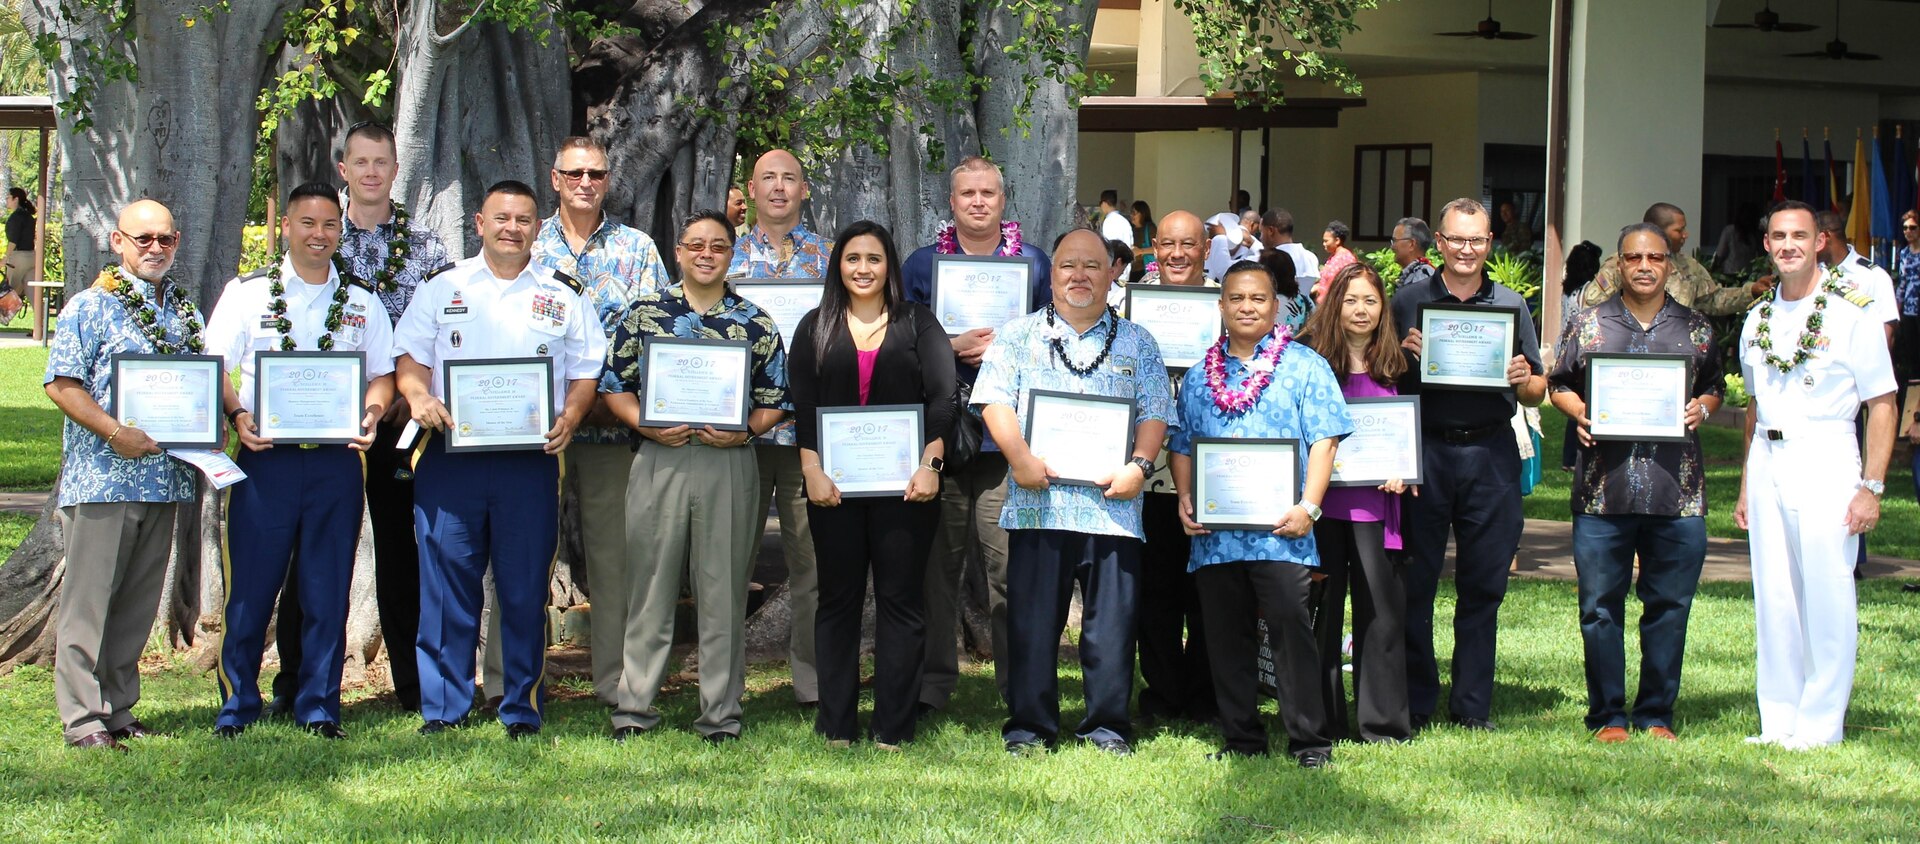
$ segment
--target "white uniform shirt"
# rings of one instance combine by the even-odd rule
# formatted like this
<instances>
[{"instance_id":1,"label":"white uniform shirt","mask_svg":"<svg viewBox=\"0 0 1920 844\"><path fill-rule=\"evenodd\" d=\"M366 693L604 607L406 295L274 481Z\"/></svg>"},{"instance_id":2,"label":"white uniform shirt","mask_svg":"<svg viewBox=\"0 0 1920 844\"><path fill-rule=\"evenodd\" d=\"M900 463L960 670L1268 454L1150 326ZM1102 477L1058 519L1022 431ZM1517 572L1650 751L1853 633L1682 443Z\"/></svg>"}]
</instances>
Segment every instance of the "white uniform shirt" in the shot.
<instances>
[{"instance_id":1,"label":"white uniform shirt","mask_svg":"<svg viewBox=\"0 0 1920 844\"><path fill-rule=\"evenodd\" d=\"M1103 219L1101 226L1101 234L1104 239L1115 240L1132 245L1135 231L1127 217L1116 210L1109 212Z\"/></svg>"},{"instance_id":2,"label":"white uniform shirt","mask_svg":"<svg viewBox=\"0 0 1920 844\"><path fill-rule=\"evenodd\" d=\"M584 295L555 277L551 269L531 260L515 279L507 280L496 277L480 255L460 261L422 283L394 331L394 355L408 355L419 364L437 370L442 361L496 358L549 357L553 362L555 412L563 407L570 380L598 380L606 352L606 339L592 305ZM444 400L442 374L436 371L430 381L433 396Z\"/></svg>"},{"instance_id":3,"label":"white uniform shirt","mask_svg":"<svg viewBox=\"0 0 1920 844\"><path fill-rule=\"evenodd\" d=\"M229 281L204 329L208 353L222 355L227 371L239 369L242 377L237 390L241 406L252 412L255 398L255 351L280 351L282 338L271 309L270 279L263 273ZM370 381L393 371L393 330L384 306L374 292L359 285L349 285L340 328L333 332L333 351L366 353L365 377ZM299 277L288 259L282 259L281 270L291 337L300 351L316 351L337 289L344 282L330 263L328 283L312 285Z\"/></svg>"},{"instance_id":4,"label":"white uniform shirt","mask_svg":"<svg viewBox=\"0 0 1920 844\"><path fill-rule=\"evenodd\" d=\"M1287 253L1294 263L1296 279L1299 283L1301 291L1310 291L1319 280L1319 259L1304 246L1296 242L1290 242L1274 247Z\"/></svg>"},{"instance_id":5,"label":"white uniform shirt","mask_svg":"<svg viewBox=\"0 0 1920 844\"><path fill-rule=\"evenodd\" d=\"M1897 386L1880 321L1840 296L1828 295L1822 318L1822 330L1813 353L1806 362L1784 373L1765 361L1765 352L1756 345L1755 334L1762 320L1760 306L1749 310L1740 338L1740 365L1750 394L1759 401L1757 422L1760 428L1781 429L1791 437L1796 427L1812 423L1853 423L1864 401L1893 392ZM1795 301L1775 300L1768 337L1777 357L1792 361L1809 315L1814 312L1816 294Z\"/></svg>"},{"instance_id":6,"label":"white uniform shirt","mask_svg":"<svg viewBox=\"0 0 1920 844\"><path fill-rule=\"evenodd\" d=\"M1212 237L1209 243L1209 253L1204 265L1204 271L1209 277L1216 278L1224 277L1233 264L1243 260L1256 260L1262 251L1262 245L1258 239L1245 240L1245 231L1236 224L1226 227L1226 233Z\"/></svg>"},{"instance_id":7,"label":"white uniform shirt","mask_svg":"<svg viewBox=\"0 0 1920 844\"><path fill-rule=\"evenodd\" d=\"M1856 286L1873 300L1865 306L1868 314L1881 323L1898 322L1900 318L1898 303L1893 282L1890 275L1883 269L1873 264L1849 246L1848 252L1839 265L1843 280Z\"/></svg>"}]
</instances>

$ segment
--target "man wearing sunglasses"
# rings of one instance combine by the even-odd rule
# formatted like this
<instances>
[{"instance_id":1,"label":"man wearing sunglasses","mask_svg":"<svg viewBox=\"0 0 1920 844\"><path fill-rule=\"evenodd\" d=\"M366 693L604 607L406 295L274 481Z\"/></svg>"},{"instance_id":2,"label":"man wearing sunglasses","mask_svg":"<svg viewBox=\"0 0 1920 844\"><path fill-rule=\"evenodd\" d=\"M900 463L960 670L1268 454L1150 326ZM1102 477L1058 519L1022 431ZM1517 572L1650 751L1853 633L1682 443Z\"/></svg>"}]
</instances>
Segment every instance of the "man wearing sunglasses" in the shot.
<instances>
[{"instance_id":1,"label":"man wearing sunglasses","mask_svg":"<svg viewBox=\"0 0 1920 844\"><path fill-rule=\"evenodd\" d=\"M1672 258L1667 291L1680 305L1711 315L1741 314L1772 286L1771 276L1757 280L1746 286L1722 287L1710 272L1684 250L1689 237L1687 216L1678 206L1657 201L1644 212L1642 221L1659 227L1665 235ZM1627 270L1615 254L1604 262L1599 273L1581 291L1581 307L1593 307L1619 293Z\"/></svg>"}]
</instances>

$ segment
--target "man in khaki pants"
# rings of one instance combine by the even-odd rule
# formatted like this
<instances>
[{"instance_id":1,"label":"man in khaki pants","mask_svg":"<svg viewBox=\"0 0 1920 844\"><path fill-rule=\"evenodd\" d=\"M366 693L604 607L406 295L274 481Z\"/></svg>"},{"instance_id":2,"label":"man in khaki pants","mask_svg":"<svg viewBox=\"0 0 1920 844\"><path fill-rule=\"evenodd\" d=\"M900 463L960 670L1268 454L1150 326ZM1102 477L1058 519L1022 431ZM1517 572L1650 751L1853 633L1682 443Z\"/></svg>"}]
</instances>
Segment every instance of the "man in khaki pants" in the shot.
<instances>
[{"instance_id":1,"label":"man in khaki pants","mask_svg":"<svg viewBox=\"0 0 1920 844\"><path fill-rule=\"evenodd\" d=\"M75 295L62 312L61 330L54 335L44 381L47 394L67 417L63 432L64 459L58 505L67 547L65 576L57 604L55 696L67 743L74 747L126 750L121 741L151 734L131 712L140 695L138 661L155 619L171 543L177 502L192 500L196 486L191 468L169 456L140 428L118 423L109 406L115 355L202 353L202 320L178 284L166 278L180 241L170 212L158 202L143 200L124 209L109 240L121 263L105 269L92 287Z\"/></svg>"}]
</instances>

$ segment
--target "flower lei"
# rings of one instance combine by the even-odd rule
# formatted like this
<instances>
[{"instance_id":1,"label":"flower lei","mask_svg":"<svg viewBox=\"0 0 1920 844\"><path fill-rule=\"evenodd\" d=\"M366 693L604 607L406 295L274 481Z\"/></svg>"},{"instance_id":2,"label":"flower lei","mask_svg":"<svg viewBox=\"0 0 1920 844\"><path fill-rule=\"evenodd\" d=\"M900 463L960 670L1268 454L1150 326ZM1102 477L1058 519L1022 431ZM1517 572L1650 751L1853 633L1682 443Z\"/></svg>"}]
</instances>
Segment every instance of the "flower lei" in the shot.
<instances>
[{"instance_id":1,"label":"flower lei","mask_svg":"<svg viewBox=\"0 0 1920 844\"><path fill-rule=\"evenodd\" d=\"M1755 344L1763 350L1765 362L1784 374L1804 363L1811 357L1821 335L1823 324L1822 312L1826 306L1828 294L1840 294L1835 280L1841 271L1836 267L1829 276L1822 281L1814 300L1814 310L1807 318L1804 330L1796 344L1793 357L1789 360L1774 354L1770 325L1773 310L1772 306L1778 295L1778 287L1768 291L1759 308L1760 321L1755 334Z\"/></svg>"},{"instance_id":2,"label":"flower lei","mask_svg":"<svg viewBox=\"0 0 1920 844\"><path fill-rule=\"evenodd\" d=\"M280 336L280 350L293 351L298 347L291 335L292 323L287 316L288 304L285 298L285 286L282 276L282 268L285 257L284 253L273 256L266 278L269 282L270 310L274 317L274 326ZM316 342L320 351L330 351L335 347L332 333L340 328L349 292L349 285L343 270L325 320L325 331Z\"/></svg>"},{"instance_id":3,"label":"flower lei","mask_svg":"<svg viewBox=\"0 0 1920 844\"><path fill-rule=\"evenodd\" d=\"M1103 348L1093 361L1084 366L1077 365L1069 358L1065 349L1065 342L1068 331L1065 326L1056 325L1056 309L1050 302L1045 309L1048 336L1052 352L1070 372L1077 376L1083 377L1097 370L1111 353L1118 331L1119 317L1109 305L1105 309L1108 314L1114 317L1115 323L1106 338Z\"/></svg>"},{"instance_id":4,"label":"flower lei","mask_svg":"<svg viewBox=\"0 0 1920 844\"><path fill-rule=\"evenodd\" d=\"M1259 353L1248 363L1249 375L1243 379L1238 389L1226 388L1226 361L1229 338L1224 335L1207 353L1204 359L1204 371L1215 406L1223 413L1230 416L1241 414L1252 408L1271 381L1279 359L1292 339L1290 328L1283 324L1277 326L1269 336L1271 340L1266 350Z\"/></svg>"},{"instance_id":5,"label":"flower lei","mask_svg":"<svg viewBox=\"0 0 1920 844\"><path fill-rule=\"evenodd\" d=\"M1020 224L1014 221L1004 221L1001 225L1002 246L996 249L995 255L1003 257L1013 257L1021 255L1022 239ZM946 255L959 254L961 250L957 238L957 228L955 222L949 221L941 224L936 233L936 253Z\"/></svg>"},{"instance_id":6,"label":"flower lei","mask_svg":"<svg viewBox=\"0 0 1920 844\"><path fill-rule=\"evenodd\" d=\"M404 268L409 250L411 231L409 214L398 201L390 202L393 213L393 233L388 244L389 249L387 258L381 268L375 271L372 280L377 290L388 293L398 290L397 277ZM336 266L343 275L351 275L343 255L336 251L333 259Z\"/></svg>"},{"instance_id":7,"label":"flower lei","mask_svg":"<svg viewBox=\"0 0 1920 844\"><path fill-rule=\"evenodd\" d=\"M200 335L203 326L180 285L163 282L167 289L165 296L168 304L184 325L184 342L180 344L170 343L166 338L164 329L159 325L157 309L131 285L122 281L119 265L109 264L103 268L93 285L115 297L124 307L158 354L179 354L183 350L196 354L203 352L206 346Z\"/></svg>"}]
</instances>

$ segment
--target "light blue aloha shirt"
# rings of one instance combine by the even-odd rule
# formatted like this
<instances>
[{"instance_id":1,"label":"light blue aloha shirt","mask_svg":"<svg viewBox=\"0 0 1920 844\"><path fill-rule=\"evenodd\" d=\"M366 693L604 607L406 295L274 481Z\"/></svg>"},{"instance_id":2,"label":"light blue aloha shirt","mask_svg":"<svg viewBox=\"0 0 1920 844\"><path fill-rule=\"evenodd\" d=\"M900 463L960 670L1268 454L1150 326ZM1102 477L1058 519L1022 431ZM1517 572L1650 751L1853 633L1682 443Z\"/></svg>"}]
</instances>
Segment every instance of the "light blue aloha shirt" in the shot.
<instances>
[{"instance_id":1,"label":"light blue aloha shirt","mask_svg":"<svg viewBox=\"0 0 1920 844\"><path fill-rule=\"evenodd\" d=\"M763 228L756 225L735 241L728 271L728 279L757 278L826 278L834 242L810 231L803 225L798 225L786 236L792 250L785 261L779 259L779 250ZM780 446L797 446L797 435L792 421L785 421L760 437L759 441Z\"/></svg>"},{"instance_id":2,"label":"light blue aloha shirt","mask_svg":"<svg viewBox=\"0 0 1920 844\"><path fill-rule=\"evenodd\" d=\"M543 222L532 248L532 260L580 281L610 341L631 303L641 295L664 288L671 283L660 252L650 235L616 222L603 214L599 226L588 238L581 253L572 251L557 213ZM605 427L581 425L574 435L573 442L629 445L631 436L623 426Z\"/></svg>"},{"instance_id":3,"label":"light blue aloha shirt","mask_svg":"<svg viewBox=\"0 0 1920 844\"><path fill-rule=\"evenodd\" d=\"M1013 408L1024 430L1028 391L1038 389L1135 399L1138 403L1137 423L1152 420L1169 422L1172 411L1171 387L1158 345L1148 331L1109 312L1084 333L1078 333L1062 319L1056 325L1065 335L1065 350L1070 359L1084 364L1098 357L1110 332L1116 332L1111 353L1099 369L1086 376L1076 376L1060 362L1051 347L1045 309L1014 320L1001 327L985 355L971 398L976 409L993 404ZM1142 499L1115 500L1104 498L1104 491L1095 487L1054 484L1041 491L1028 490L1011 481L1010 471L1006 499L999 523L1004 529L1047 529L1142 539Z\"/></svg>"},{"instance_id":4,"label":"light blue aloha shirt","mask_svg":"<svg viewBox=\"0 0 1920 844\"><path fill-rule=\"evenodd\" d=\"M195 492L195 471L185 463L163 454L129 460L119 457L102 438L68 417L63 428L64 463L61 471L58 507L68 507L83 503L138 502L166 503L192 500ZM59 329L52 339L43 385L63 376L79 381L102 408L111 414L110 389L114 354L151 354L156 350L122 303L112 294L93 287L74 295L59 314ZM169 343L185 343L185 325L172 308L155 303L158 323ZM155 302L153 285L122 272L122 278L150 302Z\"/></svg>"},{"instance_id":5,"label":"light blue aloha shirt","mask_svg":"<svg viewBox=\"0 0 1920 844\"><path fill-rule=\"evenodd\" d=\"M1214 404L1203 365L1188 369L1183 379L1174 429L1169 432L1168 450L1191 457L1194 437L1285 438L1300 440L1298 476L1304 483L1309 451L1314 443L1327 438L1341 439L1352 432L1352 421L1339 384L1326 360L1304 344L1291 342L1277 362L1273 378L1252 408L1231 418ZM1215 564L1251 561L1282 561L1317 567L1320 561L1312 531L1297 540L1274 535L1269 531L1219 530L1192 538L1188 571ZM1250 372L1243 362L1229 354L1226 361L1226 384L1239 385ZM1265 351L1274 340L1269 336L1257 348Z\"/></svg>"}]
</instances>

